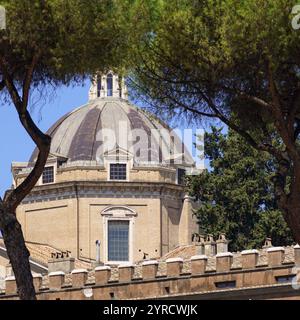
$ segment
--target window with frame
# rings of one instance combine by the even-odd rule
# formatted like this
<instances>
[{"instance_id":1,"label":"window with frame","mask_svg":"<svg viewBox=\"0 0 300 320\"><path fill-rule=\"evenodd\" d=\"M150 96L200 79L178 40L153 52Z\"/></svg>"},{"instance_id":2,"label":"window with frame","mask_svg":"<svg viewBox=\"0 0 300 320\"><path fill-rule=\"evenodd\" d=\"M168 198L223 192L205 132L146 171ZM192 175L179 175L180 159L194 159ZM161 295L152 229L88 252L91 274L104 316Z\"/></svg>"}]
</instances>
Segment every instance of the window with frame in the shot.
<instances>
[{"instance_id":1,"label":"window with frame","mask_svg":"<svg viewBox=\"0 0 300 320\"><path fill-rule=\"evenodd\" d=\"M129 261L129 221L121 221L123 220L117 221L108 221L108 261L114 261L118 262Z\"/></svg>"},{"instance_id":2,"label":"window with frame","mask_svg":"<svg viewBox=\"0 0 300 320\"><path fill-rule=\"evenodd\" d=\"M110 164L110 180L127 180L127 164Z\"/></svg>"},{"instance_id":3,"label":"window with frame","mask_svg":"<svg viewBox=\"0 0 300 320\"><path fill-rule=\"evenodd\" d=\"M46 167L43 172L42 177L42 183L45 184L54 183L54 167L52 166L50 167Z\"/></svg>"},{"instance_id":4,"label":"window with frame","mask_svg":"<svg viewBox=\"0 0 300 320\"><path fill-rule=\"evenodd\" d=\"M185 181L186 174L186 170L184 169L178 168L177 171L177 183L180 185L184 185Z\"/></svg>"}]
</instances>

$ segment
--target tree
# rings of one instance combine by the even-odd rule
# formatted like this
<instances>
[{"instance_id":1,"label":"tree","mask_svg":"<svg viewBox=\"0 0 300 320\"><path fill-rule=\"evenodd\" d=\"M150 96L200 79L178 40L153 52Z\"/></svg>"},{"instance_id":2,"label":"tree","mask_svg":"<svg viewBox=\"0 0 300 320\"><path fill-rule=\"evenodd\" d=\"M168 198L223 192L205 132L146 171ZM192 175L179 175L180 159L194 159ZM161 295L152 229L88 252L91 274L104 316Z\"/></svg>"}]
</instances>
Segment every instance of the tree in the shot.
<instances>
[{"instance_id":1,"label":"tree","mask_svg":"<svg viewBox=\"0 0 300 320\"><path fill-rule=\"evenodd\" d=\"M199 200L201 204L197 213L201 230L206 234L212 234L216 236L224 232L230 240L230 251L236 251L260 247L268 236L275 245L290 245L293 241L291 233L277 205L272 181L276 168L272 157L266 152L260 153L249 145L245 144L242 137L232 130L229 130L228 134L222 134L222 129L211 127L211 133L205 134L205 157L209 160L210 168L198 176L187 177L187 188L192 196Z\"/></svg>"},{"instance_id":2,"label":"tree","mask_svg":"<svg viewBox=\"0 0 300 320\"><path fill-rule=\"evenodd\" d=\"M37 89L46 88L48 84L55 87L81 81L87 77L93 75L98 71L117 68L124 69L124 64L122 60L127 61L128 47L129 43L137 41L147 28L148 20L146 16L149 11L147 5L143 1L127 0L123 1L115 0L92 1L86 0L25 0L4 1L0 0L0 4L6 8L7 18L7 29L0 31L0 90L2 102L9 102L16 111L21 124L37 146L39 153L35 166L23 183L16 188L7 192L4 199L0 199L0 225L7 251L16 279L20 299L35 299L35 294L29 262L29 253L25 245L21 227L16 218L15 212L17 207L36 184L43 171L50 150L51 138L40 130L34 122L29 111L30 103L30 98Z\"/></svg>"},{"instance_id":3,"label":"tree","mask_svg":"<svg viewBox=\"0 0 300 320\"><path fill-rule=\"evenodd\" d=\"M210 119L220 120L243 137L247 143L261 152L267 152L277 160L277 170L274 179L276 199L297 242L300 242L300 149L299 145L300 123L300 33L292 28L292 8L298 2L294 0L267 0L263 1L243 0L225 0L221 1L209 0L200 1L182 0L168 0L163 3L160 22L146 40L147 50L141 49L135 55L136 66L132 73L132 85L139 95L147 99L152 110L173 117L184 115L197 120ZM286 178L291 175L290 183Z\"/></svg>"}]
</instances>

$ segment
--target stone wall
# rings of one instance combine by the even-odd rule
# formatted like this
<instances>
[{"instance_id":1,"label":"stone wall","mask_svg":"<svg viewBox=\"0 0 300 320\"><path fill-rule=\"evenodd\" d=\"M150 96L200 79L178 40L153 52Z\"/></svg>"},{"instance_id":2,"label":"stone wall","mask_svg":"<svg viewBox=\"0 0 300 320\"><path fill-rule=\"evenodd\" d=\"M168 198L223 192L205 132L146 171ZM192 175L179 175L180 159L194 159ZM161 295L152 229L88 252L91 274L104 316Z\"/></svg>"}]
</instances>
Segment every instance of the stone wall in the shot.
<instances>
[{"instance_id":1,"label":"stone wall","mask_svg":"<svg viewBox=\"0 0 300 320\"><path fill-rule=\"evenodd\" d=\"M71 181L108 181L108 171L104 168L97 166L93 168L87 168L83 166L66 167L58 168L55 178L55 183L61 183ZM176 184L176 169L162 167L152 168L141 168L132 168L129 173L129 178L131 182L150 182L171 183ZM25 173L20 173L15 176L15 180L16 186L20 185L24 181L28 174L27 172Z\"/></svg>"},{"instance_id":2,"label":"stone wall","mask_svg":"<svg viewBox=\"0 0 300 320\"><path fill-rule=\"evenodd\" d=\"M296 290L300 283L300 245L293 248L273 247L261 251L253 250L247 250L237 254L226 252L210 257L204 255L194 256L190 259L172 258L165 261L146 261L138 265L122 265L117 268L112 268L107 266L99 267L91 271L83 270L73 270L71 274L65 274L59 271L50 274L44 277L35 274L34 282L39 300L74 300L93 299L97 300L134 299L184 299L192 298L203 299L207 298L238 299L300 299L300 290ZM15 278L11 277L5 280L6 290L0 295L0 299L17 299Z\"/></svg>"},{"instance_id":3,"label":"stone wall","mask_svg":"<svg viewBox=\"0 0 300 320\"><path fill-rule=\"evenodd\" d=\"M146 253L147 259L155 259L172 250L179 245L186 245L191 243L191 234L198 230L197 219L193 219L191 204L185 205L187 201L183 201L184 194L181 186L169 184L108 182L103 183L99 182L79 182L42 186L35 188L17 209L17 216L22 226L26 241L46 244L62 251L70 251L74 258L90 259L94 260L96 256L95 241L101 240L101 260L107 263L106 252L106 226L104 217L101 213L105 209L112 206L118 207L123 206L128 207L135 211L136 215L131 226L132 237L130 245L131 255L130 262L141 261Z\"/></svg>"}]
</instances>

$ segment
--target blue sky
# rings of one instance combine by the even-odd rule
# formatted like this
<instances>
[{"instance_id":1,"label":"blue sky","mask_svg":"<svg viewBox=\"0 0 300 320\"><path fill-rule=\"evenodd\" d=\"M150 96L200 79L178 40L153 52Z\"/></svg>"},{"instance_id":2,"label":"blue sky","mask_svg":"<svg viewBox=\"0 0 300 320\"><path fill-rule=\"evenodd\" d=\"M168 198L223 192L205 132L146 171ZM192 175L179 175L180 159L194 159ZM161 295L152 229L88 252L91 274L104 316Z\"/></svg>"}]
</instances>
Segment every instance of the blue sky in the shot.
<instances>
[{"instance_id":1,"label":"blue sky","mask_svg":"<svg viewBox=\"0 0 300 320\"><path fill-rule=\"evenodd\" d=\"M22 162L27 162L34 148L34 145L22 127L19 123L18 118L13 106L9 105L0 105L0 145L1 149L0 158L0 195L3 196L4 192L12 185L11 168L11 164L13 161ZM88 102L88 98L89 82L87 81L84 86L70 87L63 87L56 90L55 93L49 90L47 98L36 101L35 106L31 112L35 121L42 130L45 131L58 119L65 114L75 108Z\"/></svg>"}]
</instances>

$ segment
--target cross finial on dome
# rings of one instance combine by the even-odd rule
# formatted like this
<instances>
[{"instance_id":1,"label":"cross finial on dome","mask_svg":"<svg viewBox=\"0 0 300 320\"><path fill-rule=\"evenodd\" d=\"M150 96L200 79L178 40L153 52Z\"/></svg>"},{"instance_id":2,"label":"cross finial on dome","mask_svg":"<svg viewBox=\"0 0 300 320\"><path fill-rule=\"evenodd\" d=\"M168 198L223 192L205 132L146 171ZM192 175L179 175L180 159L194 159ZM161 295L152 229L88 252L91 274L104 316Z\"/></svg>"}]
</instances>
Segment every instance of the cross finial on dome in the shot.
<instances>
[{"instance_id":1,"label":"cross finial on dome","mask_svg":"<svg viewBox=\"0 0 300 320\"><path fill-rule=\"evenodd\" d=\"M116 98L128 99L128 93L126 85L123 77L117 75L112 72L105 74L99 74L93 78L93 79L89 94L89 101L99 98L113 97Z\"/></svg>"}]
</instances>

